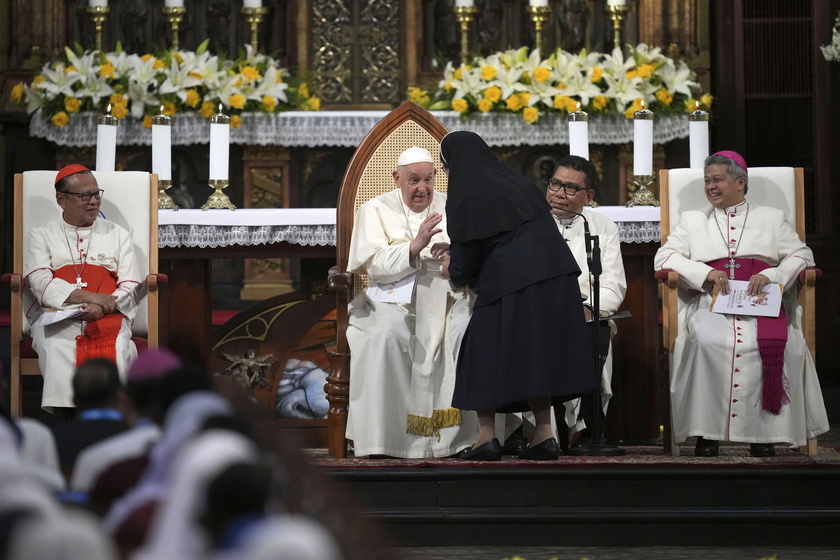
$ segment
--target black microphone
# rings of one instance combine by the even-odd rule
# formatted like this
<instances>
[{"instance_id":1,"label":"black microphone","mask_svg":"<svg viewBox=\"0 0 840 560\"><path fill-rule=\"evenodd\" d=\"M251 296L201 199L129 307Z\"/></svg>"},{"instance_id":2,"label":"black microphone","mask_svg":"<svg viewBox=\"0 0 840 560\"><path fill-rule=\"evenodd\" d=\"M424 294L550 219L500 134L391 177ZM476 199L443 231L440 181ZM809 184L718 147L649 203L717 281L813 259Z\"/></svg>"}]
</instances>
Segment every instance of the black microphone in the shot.
<instances>
[{"instance_id":1,"label":"black microphone","mask_svg":"<svg viewBox=\"0 0 840 560\"><path fill-rule=\"evenodd\" d=\"M576 212L563 208L562 211L568 213L579 216L583 219L584 227L584 238L587 263L591 270L592 264L592 241L587 218L585 216L582 212ZM571 228L567 224L566 228Z\"/></svg>"}]
</instances>

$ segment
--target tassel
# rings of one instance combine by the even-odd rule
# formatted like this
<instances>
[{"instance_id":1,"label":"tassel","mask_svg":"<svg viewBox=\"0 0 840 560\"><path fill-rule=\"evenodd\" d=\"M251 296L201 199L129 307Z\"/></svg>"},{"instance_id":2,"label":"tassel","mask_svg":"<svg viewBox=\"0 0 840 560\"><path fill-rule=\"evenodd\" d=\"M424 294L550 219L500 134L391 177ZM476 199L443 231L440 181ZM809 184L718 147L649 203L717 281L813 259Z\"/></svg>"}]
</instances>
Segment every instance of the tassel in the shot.
<instances>
[{"instance_id":1,"label":"tassel","mask_svg":"<svg viewBox=\"0 0 840 560\"><path fill-rule=\"evenodd\" d=\"M762 363L762 408L774 415L779 415L782 407L790 402L787 380L784 376L784 358L785 340L769 339L759 341L759 347Z\"/></svg>"},{"instance_id":2,"label":"tassel","mask_svg":"<svg viewBox=\"0 0 840 560\"><path fill-rule=\"evenodd\" d=\"M425 417L409 414L407 420L406 433L427 437L434 437L440 442L440 429L453 426L460 425L461 421L461 413L459 409L455 408L450 408L446 409L437 409L433 411L432 417Z\"/></svg>"}]
</instances>

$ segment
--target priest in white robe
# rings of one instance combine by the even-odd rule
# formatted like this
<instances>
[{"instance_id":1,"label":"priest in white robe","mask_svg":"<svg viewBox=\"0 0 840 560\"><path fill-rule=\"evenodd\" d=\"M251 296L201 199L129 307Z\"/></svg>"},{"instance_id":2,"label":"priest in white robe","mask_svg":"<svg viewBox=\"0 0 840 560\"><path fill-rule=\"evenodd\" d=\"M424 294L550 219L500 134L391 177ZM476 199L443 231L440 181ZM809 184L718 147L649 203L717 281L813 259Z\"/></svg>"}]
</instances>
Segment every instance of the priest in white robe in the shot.
<instances>
[{"instance_id":1,"label":"priest in white robe","mask_svg":"<svg viewBox=\"0 0 840 560\"><path fill-rule=\"evenodd\" d=\"M441 276L441 258L448 247L445 216L446 195L434 191L436 171L431 155L423 148L411 147L400 155L393 176L396 188L363 204L356 214L349 255L348 271L368 274L372 286L358 294L350 304L347 337L351 352L350 388L346 437L353 440L355 456L383 456L414 458L450 456L471 445L477 435L477 420L474 412L462 412L451 407L456 357L471 312L471 295L466 291L453 291L449 281Z\"/></svg>"},{"instance_id":2,"label":"priest in white robe","mask_svg":"<svg viewBox=\"0 0 840 560\"><path fill-rule=\"evenodd\" d=\"M592 209L589 205L594 196L594 188L597 177L595 168L587 159L577 156L566 156L559 161L552 178L548 182L546 197L557 225L582 272L579 277L580 295L587 321L592 320L594 278L590 272L585 243L584 218L588 223L590 236L598 236L602 271L599 277L599 317L607 317L617 312L624 299L627 287L617 225L609 218ZM611 340L617 331L615 321L609 321L610 340L601 375L601 403L604 417L607 413L608 403L612 396L611 383L613 369ZM588 427L584 417L593 415L595 411L589 410L583 415L580 398L565 403L565 418L570 438ZM588 443L594 434L584 434L579 442ZM585 403L591 408L593 403Z\"/></svg>"},{"instance_id":3,"label":"priest in white robe","mask_svg":"<svg viewBox=\"0 0 840 560\"><path fill-rule=\"evenodd\" d=\"M125 229L104 219L98 219L102 193L91 171L79 164L71 164L59 171L56 180L56 201L62 209L62 217L30 230L30 241L24 259L25 283L34 298L24 311L31 325L30 331L44 381L41 407L50 412L56 407L67 408L74 407L71 381L76 367L87 359L98 357L112 359L123 373L127 363L136 356L136 349L131 339L131 322L136 314L141 280L130 235ZM76 316L52 323L48 321L55 310L79 312Z\"/></svg>"},{"instance_id":4,"label":"priest in white robe","mask_svg":"<svg viewBox=\"0 0 840 560\"><path fill-rule=\"evenodd\" d=\"M679 313L671 385L674 436L678 442L697 435L696 456L717 456L719 441L749 442L752 456L773 456L775 442L798 446L830 429L815 367L801 331L801 310L797 304L795 287L800 271L814 265L812 251L801 241L780 210L751 204L747 199L747 164L737 152L725 151L710 156L705 163L705 192L711 208L685 212L655 257L655 269L678 271L682 289L690 290L691 298ZM759 294L771 281L783 287L784 312L774 324L753 316L712 313L710 309L715 293L729 294L729 279L749 281L748 293Z\"/></svg>"}]
</instances>

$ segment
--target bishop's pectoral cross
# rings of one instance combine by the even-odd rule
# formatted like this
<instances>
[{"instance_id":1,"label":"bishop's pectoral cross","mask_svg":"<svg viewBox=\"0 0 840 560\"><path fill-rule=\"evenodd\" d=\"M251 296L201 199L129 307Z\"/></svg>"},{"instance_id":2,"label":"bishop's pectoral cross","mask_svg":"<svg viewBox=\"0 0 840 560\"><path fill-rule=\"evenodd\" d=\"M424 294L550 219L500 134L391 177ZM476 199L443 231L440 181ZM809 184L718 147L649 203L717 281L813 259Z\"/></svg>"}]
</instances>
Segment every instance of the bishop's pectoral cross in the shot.
<instances>
[{"instance_id":1,"label":"bishop's pectoral cross","mask_svg":"<svg viewBox=\"0 0 840 560\"><path fill-rule=\"evenodd\" d=\"M729 258L729 264L724 264L724 268L729 269L729 279L734 281L735 277L735 269L741 268L741 265L735 263L735 257L731 255Z\"/></svg>"},{"instance_id":2,"label":"bishop's pectoral cross","mask_svg":"<svg viewBox=\"0 0 840 560\"><path fill-rule=\"evenodd\" d=\"M88 282L83 282L80 276L77 276L75 284L75 287L78 289L84 288L88 286Z\"/></svg>"}]
</instances>

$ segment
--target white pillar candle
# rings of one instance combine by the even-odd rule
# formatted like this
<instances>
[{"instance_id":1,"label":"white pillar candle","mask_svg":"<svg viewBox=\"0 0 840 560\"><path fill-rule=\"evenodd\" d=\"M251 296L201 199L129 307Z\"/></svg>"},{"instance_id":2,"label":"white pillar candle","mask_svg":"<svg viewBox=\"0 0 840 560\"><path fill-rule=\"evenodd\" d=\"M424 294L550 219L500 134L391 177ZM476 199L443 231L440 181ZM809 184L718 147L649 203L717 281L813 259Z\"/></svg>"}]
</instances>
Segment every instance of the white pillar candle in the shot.
<instances>
[{"instance_id":1,"label":"white pillar candle","mask_svg":"<svg viewBox=\"0 0 840 560\"><path fill-rule=\"evenodd\" d=\"M262 6L262 0L244 0L243 5L243 7L248 8L261 8Z\"/></svg>"},{"instance_id":2,"label":"white pillar candle","mask_svg":"<svg viewBox=\"0 0 840 560\"><path fill-rule=\"evenodd\" d=\"M108 0L89 0L88 6L92 7L107 7L108 5Z\"/></svg>"},{"instance_id":3,"label":"white pillar candle","mask_svg":"<svg viewBox=\"0 0 840 560\"><path fill-rule=\"evenodd\" d=\"M228 180L229 166L230 121L229 116L223 114L221 103L219 109L219 113L211 117L210 146L210 167L209 180Z\"/></svg>"},{"instance_id":4,"label":"white pillar candle","mask_svg":"<svg viewBox=\"0 0 840 560\"><path fill-rule=\"evenodd\" d=\"M607 0L607 5L618 6L625 6L627 2L626 0Z\"/></svg>"},{"instance_id":5,"label":"white pillar candle","mask_svg":"<svg viewBox=\"0 0 840 560\"><path fill-rule=\"evenodd\" d=\"M158 180L171 180L171 118L165 115L161 113L153 118L152 125L152 172L158 175Z\"/></svg>"},{"instance_id":6,"label":"white pillar candle","mask_svg":"<svg viewBox=\"0 0 840 560\"><path fill-rule=\"evenodd\" d=\"M111 107L110 103L107 108L107 114L98 117L96 153L96 171L115 171L115 157L118 120L110 114Z\"/></svg>"},{"instance_id":7,"label":"white pillar candle","mask_svg":"<svg viewBox=\"0 0 840 560\"><path fill-rule=\"evenodd\" d=\"M576 111L568 115L568 125L569 137L570 155L574 155L589 159L588 128L588 114L580 109L580 103Z\"/></svg>"},{"instance_id":8,"label":"white pillar candle","mask_svg":"<svg viewBox=\"0 0 840 560\"><path fill-rule=\"evenodd\" d=\"M474 6L474 1L472 0L456 0L455 5L455 7L461 7L470 8Z\"/></svg>"},{"instance_id":9,"label":"white pillar candle","mask_svg":"<svg viewBox=\"0 0 840 560\"><path fill-rule=\"evenodd\" d=\"M184 0L165 0L165 7L168 8L183 8L184 6Z\"/></svg>"},{"instance_id":10,"label":"white pillar candle","mask_svg":"<svg viewBox=\"0 0 840 560\"><path fill-rule=\"evenodd\" d=\"M638 111L634 114L634 164L633 173L637 176L653 176L653 124L654 114L645 108L644 102L642 102L642 109Z\"/></svg>"},{"instance_id":11,"label":"white pillar candle","mask_svg":"<svg viewBox=\"0 0 840 560\"><path fill-rule=\"evenodd\" d=\"M699 110L699 103L697 103L696 110L689 114L690 157L690 168L697 169L703 169L705 160L709 154L709 114L705 111Z\"/></svg>"},{"instance_id":12,"label":"white pillar candle","mask_svg":"<svg viewBox=\"0 0 840 560\"><path fill-rule=\"evenodd\" d=\"M548 7L548 0L529 0L529 6L532 7Z\"/></svg>"}]
</instances>

